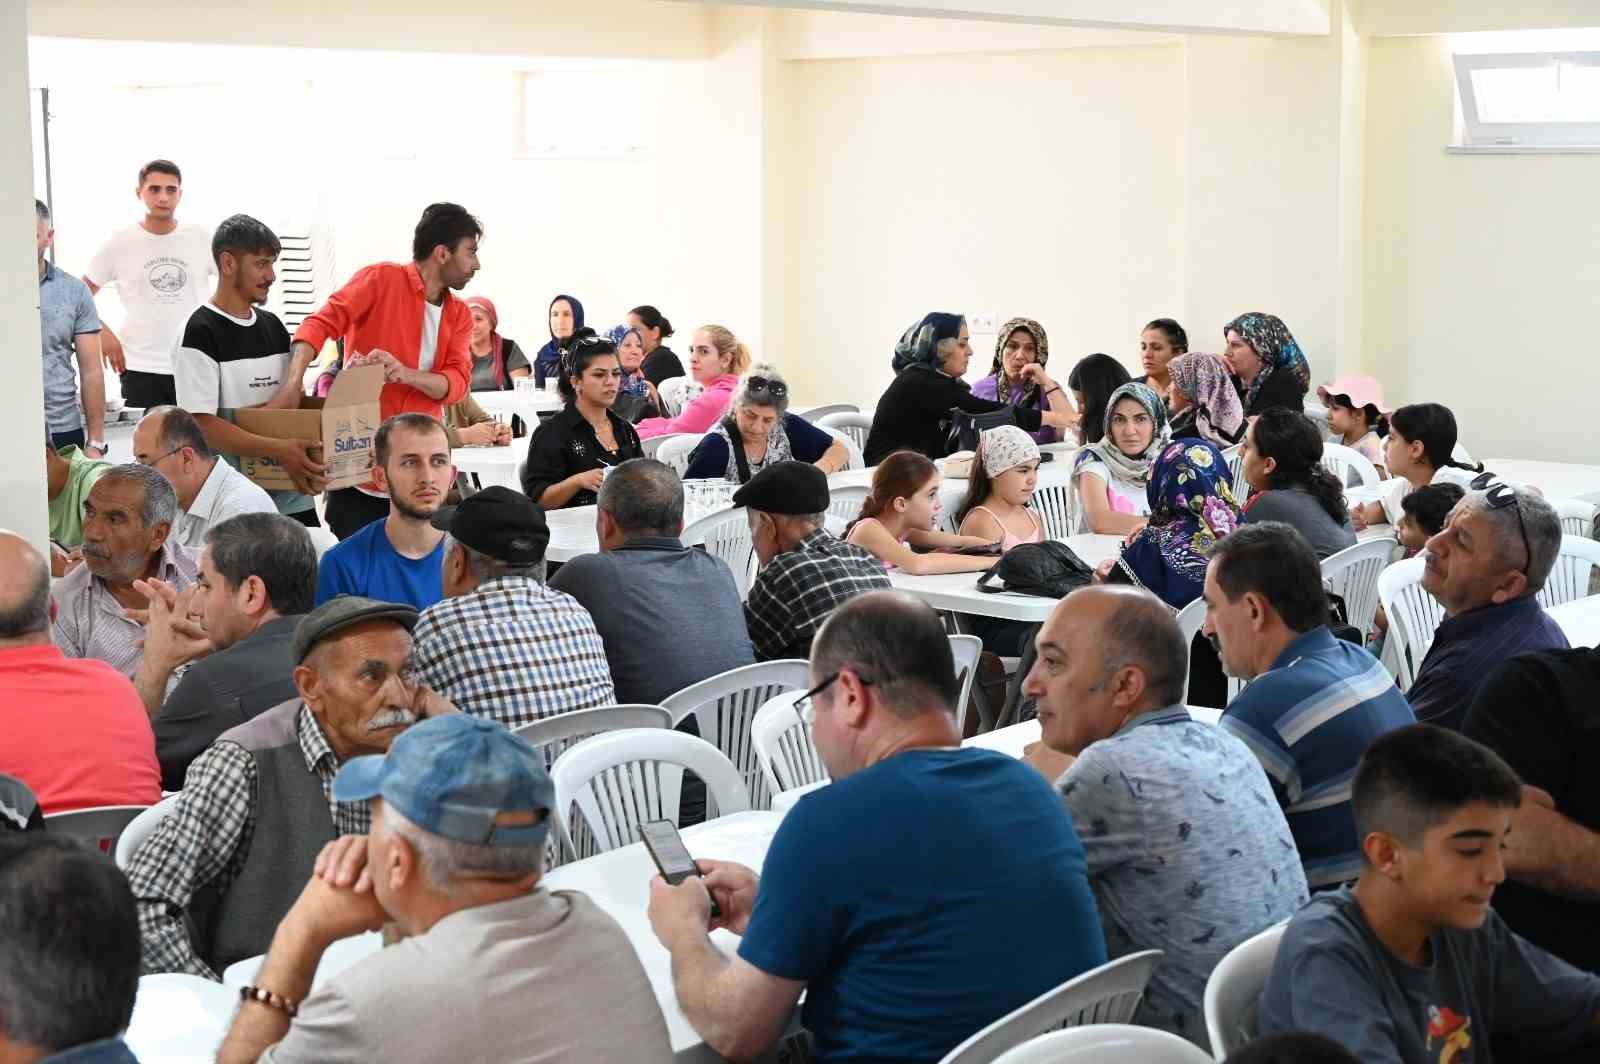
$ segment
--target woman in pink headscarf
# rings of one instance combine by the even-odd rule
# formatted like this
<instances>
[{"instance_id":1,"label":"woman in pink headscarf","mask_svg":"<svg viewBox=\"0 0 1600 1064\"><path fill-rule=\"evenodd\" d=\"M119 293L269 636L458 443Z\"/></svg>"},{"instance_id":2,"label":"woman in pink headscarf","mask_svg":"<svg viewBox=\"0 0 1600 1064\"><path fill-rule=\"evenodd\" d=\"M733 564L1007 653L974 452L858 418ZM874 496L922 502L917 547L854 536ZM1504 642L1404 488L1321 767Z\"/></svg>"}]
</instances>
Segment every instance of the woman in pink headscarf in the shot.
<instances>
[{"instance_id":1,"label":"woman in pink headscarf","mask_svg":"<svg viewBox=\"0 0 1600 1064\"><path fill-rule=\"evenodd\" d=\"M494 305L487 297L473 296L464 300L472 315L473 327L469 343L472 357L472 373L470 389L474 391L508 390L516 378L530 376L532 369L526 357L514 341L503 338L498 332L498 315Z\"/></svg>"}]
</instances>

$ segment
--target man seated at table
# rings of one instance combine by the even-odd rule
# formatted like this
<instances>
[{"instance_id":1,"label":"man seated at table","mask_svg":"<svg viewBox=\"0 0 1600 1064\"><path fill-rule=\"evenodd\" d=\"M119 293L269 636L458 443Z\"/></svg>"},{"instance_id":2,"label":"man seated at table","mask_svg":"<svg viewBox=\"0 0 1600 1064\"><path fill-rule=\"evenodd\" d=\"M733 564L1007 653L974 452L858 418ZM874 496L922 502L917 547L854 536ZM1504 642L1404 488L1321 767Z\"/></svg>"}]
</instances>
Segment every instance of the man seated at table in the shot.
<instances>
[{"instance_id":1,"label":"man seated at table","mask_svg":"<svg viewBox=\"0 0 1600 1064\"><path fill-rule=\"evenodd\" d=\"M752 1058L779 1039L804 989L803 1023L815 1040L816 1060L864 1059L935 1063L962 1040L1030 1000L1106 960L1105 944L1085 874L1083 849L1059 798L1035 771L1005 753L961 746L954 718L958 687L949 641L934 611L909 596L880 590L839 606L817 635L811 660L812 688L797 705L834 783L803 797L785 817L766 855L762 876L732 862L700 861L706 872L675 887L653 880L649 914L656 935L671 954L678 1004L712 1050L734 1059ZM736 957L725 956L708 938L707 927L726 927L743 937ZM721 916L709 916L713 894Z\"/></svg>"},{"instance_id":2,"label":"man seated at table","mask_svg":"<svg viewBox=\"0 0 1600 1064\"><path fill-rule=\"evenodd\" d=\"M1559 553L1562 537L1560 522L1550 504L1530 490L1492 481L1486 490L1470 490L1452 510L1444 529L1427 541L1422 586L1440 603L1445 613L1407 695L1418 720L1459 730L1479 684L1492 666L1522 652L1569 648L1564 633L1537 601Z\"/></svg>"},{"instance_id":3,"label":"man seated at table","mask_svg":"<svg viewBox=\"0 0 1600 1064\"><path fill-rule=\"evenodd\" d=\"M1081 837L1110 958L1155 948L1166 954L1148 984L1133 1022L1170 1031L1210 1051L1202 1005L1207 979L1226 954L1244 940L1293 914L1307 898L1306 882L1291 833L1261 766L1241 741L1211 725L1194 720L1183 703L1187 655L1184 637L1169 607L1141 588L1098 586L1075 591L1056 606L1036 637L1037 656L1022 691L1035 699L1044 748L1075 758L1056 783L1075 824L1092 826Z\"/></svg>"},{"instance_id":4,"label":"man seated at table","mask_svg":"<svg viewBox=\"0 0 1600 1064\"><path fill-rule=\"evenodd\" d=\"M1227 707L1219 725L1243 741L1265 768L1278 802L1284 808L1311 890L1329 888L1356 878L1362 866L1350 803L1349 781L1362 752L1377 735L1414 722L1411 710L1386 670L1365 649L1335 638L1329 627L1329 611L1316 554L1300 532L1281 522L1246 525L1216 542L1208 565L1203 592L1207 607L1203 631L1217 646L1226 673L1251 681Z\"/></svg>"},{"instance_id":5,"label":"man seated at table","mask_svg":"<svg viewBox=\"0 0 1600 1064\"><path fill-rule=\"evenodd\" d=\"M757 659L808 658L814 633L838 605L860 594L892 586L881 563L865 550L837 539L823 527L831 495L826 475L813 464L787 460L764 468L737 490L732 499L735 506L746 507L754 548L762 567L749 591L743 609Z\"/></svg>"},{"instance_id":6,"label":"man seated at table","mask_svg":"<svg viewBox=\"0 0 1600 1064\"><path fill-rule=\"evenodd\" d=\"M132 462L106 471L90 490L84 504L83 564L73 570L52 589L56 605L51 634L54 642L68 657L100 659L130 678L137 673L145 634L143 626L124 612L146 608L147 599L134 585L136 581L159 579L180 591L191 585L198 574L195 553L178 543L172 534L179 513L175 489L158 470Z\"/></svg>"},{"instance_id":7,"label":"man seated at table","mask_svg":"<svg viewBox=\"0 0 1600 1064\"><path fill-rule=\"evenodd\" d=\"M1292 919L1283 937L1260 1001L1259 1028L1265 1032L1299 1030L1325 1034L1353 1051L1363 1064L1433 1064L1440 1061L1490 1060L1490 1039L1518 1035L1532 1058L1549 1063L1595 1061L1600 1044L1600 977L1580 971L1514 934L1490 908L1491 898L1506 875L1501 850L1512 843L1511 823L1522 796L1522 786L1507 764L1486 748L1447 729L1417 724L1379 737L1363 756L1353 787L1363 864L1357 885L1317 896Z\"/></svg>"},{"instance_id":8,"label":"man seated at table","mask_svg":"<svg viewBox=\"0 0 1600 1064\"><path fill-rule=\"evenodd\" d=\"M312 610L317 562L316 551L303 524L275 513L246 513L212 526L207 534L197 585L181 593L157 580L139 585L150 590L145 651L134 682L153 721L164 790L181 790L189 764L221 734L296 695L290 650L297 624ZM169 692L171 677L186 663L191 663Z\"/></svg>"},{"instance_id":9,"label":"man seated at table","mask_svg":"<svg viewBox=\"0 0 1600 1064\"><path fill-rule=\"evenodd\" d=\"M380 490L388 492L388 518L371 522L322 555L317 578L316 601L318 606L341 594L358 595L424 609L442 599L442 568L445 534L430 523L433 515L442 507L455 478L449 439L441 422L426 414L402 413L385 420L375 435L373 477Z\"/></svg>"},{"instance_id":10,"label":"man seated at table","mask_svg":"<svg viewBox=\"0 0 1600 1064\"><path fill-rule=\"evenodd\" d=\"M395 740L387 756L360 757L341 767L332 791L338 800L372 805L371 833L329 842L298 900L286 914L218 1055L219 1064L363 1061L621 1061L670 1063L673 1059L666 1024L639 958L617 922L580 892L550 892L539 885L555 792L538 751L494 722L458 714L422 722ZM405 937L312 990L312 979L327 947L345 937L381 928L390 919Z\"/></svg>"},{"instance_id":11,"label":"man seated at table","mask_svg":"<svg viewBox=\"0 0 1600 1064\"><path fill-rule=\"evenodd\" d=\"M147 412L135 430L132 443L135 461L160 471L171 482L177 494L180 513L173 534L181 544L197 552L204 546L206 530L215 524L242 513L278 513L275 503L268 493L211 450L193 414L174 406L159 406Z\"/></svg>"},{"instance_id":12,"label":"man seated at table","mask_svg":"<svg viewBox=\"0 0 1600 1064\"><path fill-rule=\"evenodd\" d=\"M574 597L590 614L603 640L619 703L655 704L696 682L755 661L738 589L726 564L708 553L682 545L684 498L682 482L672 468L652 459L633 459L614 468L600 489L595 528L602 553L582 555L565 563L549 586Z\"/></svg>"},{"instance_id":13,"label":"man seated at table","mask_svg":"<svg viewBox=\"0 0 1600 1064\"><path fill-rule=\"evenodd\" d=\"M42 832L16 833L0 831L0 1060L20 1064L138 1064L120 1037L130 1022L139 985L139 934L134 902L125 879L110 858L77 841Z\"/></svg>"},{"instance_id":14,"label":"man seated at table","mask_svg":"<svg viewBox=\"0 0 1600 1064\"><path fill-rule=\"evenodd\" d=\"M355 756L385 752L393 738L417 719L454 710L417 679L410 633L417 613L408 606L346 595L315 610L298 625L290 650L298 696L225 733L191 765L176 805L134 855L126 872L138 900L145 972L180 971L215 979L228 965L263 952L324 845L340 835L366 833L370 820L366 802L339 802L330 792L338 767Z\"/></svg>"},{"instance_id":15,"label":"man seated at table","mask_svg":"<svg viewBox=\"0 0 1600 1064\"><path fill-rule=\"evenodd\" d=\"M433 526L450 534L443 576L444 600L423 611L414 633L418 668L424 681L462 711L513 728L568 711L614 704L615 698L604 645L591 617L571 596L546 587L542 579L544 556L550 535L543 511L521 492L494 485L465 499L459 506L441 509L432 517Z\"/></svg>"}]
</instances>

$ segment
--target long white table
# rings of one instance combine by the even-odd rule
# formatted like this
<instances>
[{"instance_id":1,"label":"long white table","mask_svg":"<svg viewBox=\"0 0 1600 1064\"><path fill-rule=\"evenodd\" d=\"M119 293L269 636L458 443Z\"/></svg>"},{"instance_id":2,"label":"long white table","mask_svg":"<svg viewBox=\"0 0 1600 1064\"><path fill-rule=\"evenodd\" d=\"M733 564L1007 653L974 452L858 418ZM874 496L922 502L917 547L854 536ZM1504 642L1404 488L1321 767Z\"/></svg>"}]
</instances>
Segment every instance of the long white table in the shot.
<instances>
[{"instance_id":1,"label":"long white table","mask_svg":"<svg viewBox=\"0 0 1600 1064\"><path fill-rule=\"evenodd\" d=\"M174 973L141 976L133 1012L124 1040L142 1064L211 1064L227 1031L239 999L237 989L197 976Z\"/></svg>"},{"instance_id":2,"label":"long white table","mask_svg":"<svg viewBox=\"0 0 1600 1064\"><path fill-rule=\"evenodd\" d=\"M556 412L563 408L564 402L552 386L548 391L534 389L471 391L471 396L487 413L499 415L507 420L514 414L522 417L528 424L530 431L538 426L539 414Z\"/></svg>"},{"instance_id":3,"label":"long white table","mask_svg":"<svg viewBox=\"0 0 1600 1064\"><path fill-rule=\"evenodd\" d=\"M513 439L509 446L465 446L452 449L452 460L458 472L477 474L483 487L499 485L521 490L519 471L528 454L530 436Z\"/></svg>"},{"instance_id":4,"label":"long white table","mask_svg":"<svg viewBox=\"0 0 1600 1064\"><path fill-rule=\"evenodd\" d=\"M1600 466L1503 458L1489 458L1481 460L1486 469L1507 480L1536 487L1549 498L1572 498L1600 504Z\"/></svg>"},{"instance_id":5,"label":"long white table","mask_svg":"<svg viewBox=\"0 0 1600 1064\"><path fill-rule=\"evenodd\" d=\"M939 610L1032 623L1042 622L1054 607L1057 600L1011 592L987 593L977 588L977 572L920 576L892 569L888 575L893 587L913 595ZM1069 537L1065 542L1091 567L1119 554L1123 537L1112 535L1082 534Z\"/></svg>"},{"instance_id":6,"label":"long white table","mask_svg":"<svg viewBox=\"0 0 1600 1064\"><path fill-rule=\"evenodd\" d=\"M1551 608L1547 611L1550 616L1562 629L1572 647L1600 647L1600 595L1594 595L1568 602Z\"/></svg>"}]
</instances>

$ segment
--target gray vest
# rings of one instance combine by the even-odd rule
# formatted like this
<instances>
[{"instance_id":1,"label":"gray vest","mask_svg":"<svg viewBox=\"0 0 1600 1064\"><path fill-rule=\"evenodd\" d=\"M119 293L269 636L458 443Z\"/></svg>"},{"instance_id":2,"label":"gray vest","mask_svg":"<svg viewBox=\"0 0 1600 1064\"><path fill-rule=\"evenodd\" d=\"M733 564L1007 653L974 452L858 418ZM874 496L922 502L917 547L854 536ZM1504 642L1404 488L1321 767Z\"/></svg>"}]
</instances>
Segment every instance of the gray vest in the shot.
<instances>
[{"instance_id":1,"label":"gray vest","mask_svg":"<svg viewBox=\"0 0 1600 1064\"><path fill-rule=\"evenodd\" d=\"M254 828L241 872L222 894L209 886L196 894L189 911L190 939L201 959L219 974L230 964L265 953L278 926L304 888L320 850L336 837L331 812L318 775L307 770L297 735L297 716L303 702L295 697L220 735L219 740L241 745L254 759L258 782L254 814Z\"/></svg>"}]
</instances>

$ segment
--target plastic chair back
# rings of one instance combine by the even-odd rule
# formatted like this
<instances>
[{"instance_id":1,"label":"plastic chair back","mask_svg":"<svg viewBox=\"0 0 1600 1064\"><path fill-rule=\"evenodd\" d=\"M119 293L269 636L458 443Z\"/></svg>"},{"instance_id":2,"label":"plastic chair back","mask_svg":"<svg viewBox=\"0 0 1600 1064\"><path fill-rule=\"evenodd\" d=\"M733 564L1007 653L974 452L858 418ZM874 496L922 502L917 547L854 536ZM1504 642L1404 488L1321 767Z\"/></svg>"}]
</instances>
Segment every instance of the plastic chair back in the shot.
<instances>
[{"instance_id":1,"label":"plastic chair back","mask_svg":"<svg viewBox=\"0 0 1600 1064\"><path fill-rule=\"evenodd\" d=\"M815 747L809 726L802 721L794 704L800 691L786 691L767 701L757 712L752 724L752 742L769 794L776 794L828 779L828 774Z\"/></svg>"},{"instance_id":2,"label":"plastic chair back","mask_svg":"<svg viewBox=\"0 0 1600 1064\"><path fill-rule=\"evenodd\" d=\"M691 454L702 438L700 434L673 434L665 438L656 448L652 457L674 469L681 479L687 471Z\"/></svg>"},{"instance_id":3,"label":"plastic chair back","mask_svg":"<svg viewBox=\"0 0 1600 1064\"><path fill-rule=\"evenodd\" d=\"M732 572L741 600L748 593L750 580L751 560L754 550L746 510L741 507L716 512L699 519L684 529L680 539L685 546L702 548L708 553L722 560Z\"/></svg>"},{"instance_id":4,"label":"plastic chair back","mask_svg":"<svg viewBox=\"0 0 1600 1064\"><path fill-rule=\"evenodd\" d=\"M863 451L871 428L872 415L851 410L833 412L815 417L806 416L820 427L837 430L847 435Z\"/></svg>"},{"instance_id":5,"label":"plastic chair back","mask_svg":"<svg viewBox=\"0 0 1600 1064\"><path fill-rule=\"evenodd\" d=\"M1554 565L1543 587L1537 594L1537 600L1545 609L1588 596L1592 571L1600 565L1600 543L1584 536L1564 535Z\"/></svg>"},{"instance_id":6,"label":"plastic chair back","mask_svg":"<svg viewBox=\"0 0 1600 1064\"><path fill-rule=\"evenodd\" d=\"M1241 443L1220 451L1227 462L1230 476L1230 480L1235 497L1242 504L1248 495L1250 489L1243 479L1242 468L1243 460Z\"/></svg>"},{"instance_id":7,"label":"plastic chair back","mask_svg":"<svg viewBox=\"0 0 1600 1064\"><path fill-rule=\"evenodd\" d=\"M1158 949L1130 954L1082 974L1045 993L972 1035L944 1057L940 1064L987 1064L1003 1053L1053 1028L1129 1023L1142 997L1149 977L1164 954Z\"/></svg>"},{"instance_id":8,"label":"plastic chair back","mask_svg":"<svg viewBox=\"0 0 1600 1064\"><path fill-rule=\"evenodd\" d=\"M1379 598L1388 619L1388 638L1398 641L1394 658L1397 668L1397 680L1402 691L1409 689L1430 646L1439 623L1443 618L1443 607L1420 585L1425 564L1422 558L1415 557L1391 564L1380 573L1378 584Z\"/></svg>"},{"instance_id":9,"label":"plastic chair back","mask_svg":"<svg viewBox=\"0 0 1600 1064\"><path fill-rule=\"evenodd\" d=\"M797 415L814 424L821 426L824 418L845 414L853 414L858 412L859 408L855 404L845 403L831 403L794 411Z\"/></svg>"},{"instance_id":10,"label":"plastic chair back","mask_svg":"<svg viewBox=\"0 0 1600 1064\"><path fill-rule=\"evenodd\" d=\"M691 436L695 434L671 433L642 440L641 445L644 456L650 458L656 458L661 447L669 441L675 440L687 436Z\"/></svg>"},{"instance_id":11,"label":"plastic chair back","mask_svg":"<svg viewBox=\"0 0 1600 1064\"><path fill-rule=\"evenodd\" d=\"M1197 598L1177 612L1176 619L1183 636L1185 650L1191 647L1193 641L1203 626L1206 613L1206 604L1204 598ZM1186 667L1183 702L1188 704L1189 688L1188 671Z\"/></svg>"},{"instance_id":12,"label":"plastic chair back","mask_svg":"<svg viewBox=\"0 0 1600 1064\"><path fill-rule=\"evenodd\" d=\"M137 805L95 807L44 815L46 830L51 834L75 838L107 854L112 854L119 838L133 821L150 807Z\"/></svg>"},{"instance_id":13,"label":"plastic chair back","mask_svg":"<svg viewBox=\"0 0 1600 1064\"><path fill-rule=\"evenodd\" d=\"M957 707L957 733L964 735L971 693L975 683L978 662L983 650L981 639L975 635L965 634L954 634L949 636L959 688Z\"/></svg>"},{"instance_id":14,"label":"plastic chair back","mask_svg":"<svg viewBox=\"0 0 1600 1064\"><path fill-rule=\"evenodd\" d=\"M1556 512L1564 535L1594 539L1594 525L1597 508L1595 504L1581 499L1547 499Z\"/></svg>"},{"instance_id":15,"label":"plastic chair back","mask_svg":"<svg viewBox=\"0 0 1600 1064\"><path fill-rule=\"evenodd\" d=\"M1378 605L1378 580L1381 573L1389 565L1398 544L1392 536L1361 541L1321 561L1323 579L1332 591L1345 601L1348 622L1365 637L1372 630Z\"/></svg>"},{"instance_id":16,"label":"plastic chair back","mask_svg":"<svg viewBox=\"0 0 1600 1064\"><path fill-rule=\"evenodd\" d=\"M1211 1058L1190 1042L1165 1031L1123 1024L1100 1024L1044 1034L995 1058L992 1064L1210 1064Z\"/></svg>"},{"instance_id":17,"label":"plastic chair back","mask_svg":"<svg viewBox=\"0 0 1600 1064\"><path fill-rule=\"evenodd\" d=\"M542 752L547 767L568 747L578 740L602 732L631 728L671 728L671 714L662 706L643 704L626 704L569 711L515 728L514 733Z\"/></svg>"},{"instance_id":18,"label":"plastic chair back","mask_svg":"<svg viewBox=\"0 0 1600 1064\"><path fill-rule=\"evenodd\" d=\"M1071 462L1056 461L1040 467L1035 492L1031 505L1043 529L1044 539L1065 540L1070 536L1077 520L1077 494L1071 486Z\"/></svg>"},{"instance_id":19,"label":"plastic chair back","mask_svg":"<svg viewBox=\"0 0 1600 1064\"><path fill-rule=\"evenodd\" d=\"M1206 984L1203 1006L1209 1039L1217 1060L1223 1060L1256 1036L1257 1001L1267 981L1287 925L1286 920L1242 942L1227 954L1213 971Z\"/></svg>"},{"instance_id":20,"label":"plastic chair back","mask_svg":"<svg viewBox=\"0 0 1600 1064\"><path fill-rule=\"evenodd\" d=\"M838 518L843 525L847 526L859 516L862 505L871 490L864 486L843 486L830 488L830 501L828 512L830 516Z\"/></svg>"},{"instance_id":21,"label":"plastic chair back","mask_svg":"<svg viewBox=\"0 0 1600 1064\"><path fill-rule=\"evenodd\" d=\"M1381 478L1375 465L1363 455L1354 449L1341 444L1326 442L1323 447L1322 467L1328 469L1345 486L1356 486L1379 485Z\"/></svg>"},{"instance_id":22,"label":"plastic chair back","mask_svg":"<svg viewBox=\"0 0 1600 1064\"><path fill-rule=\"evenodd\" d=\"M126 871L138 849L155 830L166 816L174 811L182 792L162 798L160 802L139 812L123 829L115 844L115 864Z\"/></svg>"},{"instance_id":23,"label":"plastic chair back","mask_svg":"<svg viewBox=\"0 0 1600 1064\"><path fill-rule=\"evenodd\" d=\"M843 430L821 425L820 429L839 441L844 445L849 456L846 468L850 470L860 470L866 467L862 445L857 443L851 435Z\"/></svg>"},{"instance_id":24,"label":"plastic chair back","mask_svg":"<svg viewBox=\"0 0 1600 1064\"><path fill-rule=\"evenodd\" d=\"M754 748L753 724L758 710L780 692L809 687L809 665L806 661L785 659L759 663L731 670L695 684L663 700L662 704L671 714L674 727L693 713L701 737L716 746L740 773L754 809L770 808L770 792Z\"/></svg>"},{"instance_id":25,"label":"plastic chair back","mask_svg":"<svg viewBox=\"0 0 1600 1064\"><path fill-rule=\"evenodd\" d=\"M957 512L965 497L968 490L968 482L964 480L944 481L938 492L941 508L937 530L957 535L959 527Z\"/></svg>"}]
</instances>

